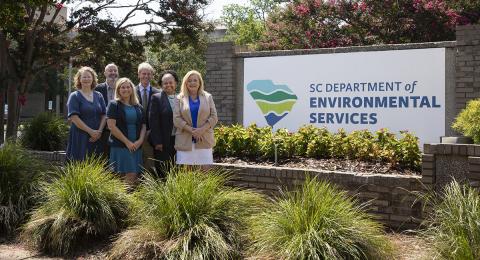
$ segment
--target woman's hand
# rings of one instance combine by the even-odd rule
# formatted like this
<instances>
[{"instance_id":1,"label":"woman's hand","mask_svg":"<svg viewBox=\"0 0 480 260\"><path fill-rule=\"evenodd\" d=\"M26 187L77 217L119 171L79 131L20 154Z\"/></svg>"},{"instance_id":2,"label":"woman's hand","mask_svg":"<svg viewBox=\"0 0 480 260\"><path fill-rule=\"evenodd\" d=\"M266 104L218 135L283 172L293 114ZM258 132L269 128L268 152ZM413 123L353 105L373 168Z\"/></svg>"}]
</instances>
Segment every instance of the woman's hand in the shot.
<instances>
[{"instance_id":1,"label":"woman's hand","mask_svg":"<svg viewBox=\"0 0 480 260\"><path fill-rule=\"evenodd\" d=\"M192 132L192 135L197 136L204 136L202 135L206 132L206 128L204 127L200 127L202 128L194 128Z\"/></svg>"},{"instance_id":2,"label":"woman's hand","mask_svg":"<svg viewBox=\"0 0 480 260\"><path fill-rule=\"evenodd\" d=\"M91 130L89 133L90 137L89 142L95 142L101 138L102 132L98 130Z\"/></svg>"},{"instance_id":3,"label":"woman's hand","mask_svg":"<svg viewBox=\"0 0 480 260\"><path fill-rule=\"evenodd\" d=\"M127 141L125 144L127 148L130 152L134 152L137 148L135 145L135 143L130 142L132 141Z\"/></svg>"},{"instance_id":4,"label":"woman's hand","mask_svg":"<svg viewBox=\"0 0 480 260\"><path fill-rule=\"evenodd\" d=\"M144 140L138 140L134 142L134 143L136 150L140 149L142 147L143 141Z\"/></svg>"},{"instance_id":5,"label":"woman's hand","mask_svg":"<svg viewBox=\"0 0 480 260\"><path fill-rule=\"evenodd\" d=\"M192 136L196 139L200 138L201 134L200 136L200 132L198 128L193 128L192 132Z\"/></svg>"},{"instance_id":6,"label":"woman's hand","mask_svg":"<svg viewBox=\"0 0 480 260\"><path fill-rule=\"evenodd\" d=\"M202 127L200 128L194 128L192 132L192 135L195 139L196 140L200 142L203 141L203 136L206 131L206 128Z\"/></svg>"}]
</instances>

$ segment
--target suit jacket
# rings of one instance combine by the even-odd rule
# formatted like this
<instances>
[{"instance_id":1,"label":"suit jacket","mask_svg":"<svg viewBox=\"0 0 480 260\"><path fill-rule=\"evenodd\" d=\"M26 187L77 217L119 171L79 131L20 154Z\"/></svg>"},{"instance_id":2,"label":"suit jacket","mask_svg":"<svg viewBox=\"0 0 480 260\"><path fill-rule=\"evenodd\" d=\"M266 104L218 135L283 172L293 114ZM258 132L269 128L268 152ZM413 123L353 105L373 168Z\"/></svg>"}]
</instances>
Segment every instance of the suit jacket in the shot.
<instances>
[{"instance_id":1,"label":"suit jacket","mask_svg":"<svg viewBox=\"0 0 480 260\"><path fill-rule=\"evenodd\" d=\"M174 115L174 125L177 129L175 143L175 149L178 151L192 151L192 135L185 129L192 126L192 119L189 104L189 97L180 94L175 104ZM204 92L203 94L199 95L200 103L197 119L197 127L200 128L206 125L208 129L204 135L204 140L196 143L196 149L206 149L214 147L215 143L213 128L217 124L218 120L216 108L211 94Z\"/></svg>"},{"instance_id":2,"label":"suit jacket","mask_svg":"<svg viewBox=\"0 0 480 260\"><path fill-rule=\"evenodd\" d=\"M148 102L148 107L145 108L145 114L148 115L149 115L149 113L151 105L151 97L155 94L160 93L160 90L152 86L151 85L151 90L148 97L149 101ZM140 88L137 84L137 89L136 91L138 99L141 105L144 106L142 98L142 94L140 92ZM146 127L147 125L147 130L150 130L149 120L147 115Z\"/></svg>"},{"instance_id":3,"label":"suit jacket","mask_svg":"<svg viewBox=\"0 0 480 260\"><path fill-rule=\"evenodd\" d=\"M109 102L108 101L108 96L107 89L108 87L106 82L105 82L98 84L95 89L97 91L101 93L104 99L106 105L108 106Z\"/></svg>"},{"instance_id":4,"label":"suit jacket","mask_svg":"<svg viewBox=\"0 0 480 260\"><path fill-rule=\"evenodd\" d=\"M164 149L169 149L171 134L172 136L173 122L173 111L169 103L168 96L162 91L159 93L152 95L148 121L149 121L151 130L150 135L150 141L153 147L159 144L163 145Z\"/></svg>"}]
</instances>

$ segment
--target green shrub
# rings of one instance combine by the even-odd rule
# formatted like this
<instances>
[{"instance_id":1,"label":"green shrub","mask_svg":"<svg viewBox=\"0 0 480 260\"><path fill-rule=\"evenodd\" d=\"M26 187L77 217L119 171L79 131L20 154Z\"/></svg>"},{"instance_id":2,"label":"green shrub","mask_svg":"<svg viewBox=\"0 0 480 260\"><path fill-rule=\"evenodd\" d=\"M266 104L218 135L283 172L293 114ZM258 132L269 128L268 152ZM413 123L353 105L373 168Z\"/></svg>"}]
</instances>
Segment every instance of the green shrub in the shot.
<instances>
[{"instance_id":1,"label":"green shrub","mask_svg":"<svg viewBox=\"0 0 480 260\"><path fill-rule=\"evenodd\" d=\"M260 155L261 151L259 140L261 137L268 133L268 128L258 128L255 123L249 126L250 127L245 128L240 125L235 125L231 126L228 130L227 139L227 155L241 157L256 158Z\"/></svg>"},{"instance_id":2,"label":"green shrub","mask_svg":"<svg viewBox=\"0 0 480 260\"><path fill-rule=\"evenodd\" d=\"M466 108L461 111L456 118L453 124L452 123L452 128L460 132L464 135L472 138L476 144L480 143L480 100L472 100L468 102Z\"/></svg>"},{"instance_id":3,"label":"green shrub","mask_svg":"<svg viewBox=\"0 0 480 260\"><path fill-rule=\"evenodd\" d=\"M235 125L231 126L228 132L227 139L227 155L234 156L236 156L244 151L245 151L246 145L245 138L246 140L246 130L240 125Z\"/></svg>"},{"instance_id":4,"label":"green shrub","mask_svg":"<svg viewBox=\"0 0 480 260\"><path fill-rule=\"evenodd\" d=\"M253 216L251 224L252 254L256 256L268 257L272 259L389 259L392 249L388 239L384 236L381 225L372 220L368 214L364 212L364 206L359 205L357 201L349 197L346 192L340 190L334 186L325 182L318 182L314 179L307 179L300 190L284 194L277 202L260 214Z\"/></svg>"},{"instance_id":5,"label":"green shrub","mask_svg":"<svg viewBox=\"0 0 480 260\"><path fill-rule=\"evenodd\" d=\"M374 133L367 130L352 131L349 135L342 128L332 135L326 128L318 128L311 125L307 125L300 128L297 133L291 133L282 128L273 133L270 127L258 127L254 124L246 128L236 125L228 127L222 126L216 129L217 144L214 149L217 156L233 156L246 159L259 159L274 160L275 146L277 144L277 159L283 159L297 156L317 158L355 159L364 161L387 162L393 167L399 167L420 170L421 154L418 144L418 138L406 131L401 131L401 139L386 129L382 129Z\"/></svg>"},{"instance_id":6,"label":"green shrub","mask_svg":"<svg viewBox=\"0 0 480 260\"><path fill-rule=\"evenodd\" d=\"M221 125L214 128L214 134L216 143L214 149L214 154L217 156L223 157L228 156L227 152L228 148L228 135L230 128L230 127L222 125Z\"/></svg>"},{"instance_id":7,"label":"green shrub","mask_svg":"<svg viewBox=\"0 0 480 260\"><path fill-rule=\"evenodd\" d=\"M316 134L314 138L310 140L309 144L307 145L306 156L316 158L330 158L332 153L333 135L325 128L317 128Z\"/></svg>"},{"instance_id":8,"label":"green shrub","mask_svg":"<svg viewBox=\"0 0 480 260\"><path fill-rule=\"evenodd\" d=\"M35 150L52 151L65 149L66 140L68 133L68 126L63 118L58 117L52 113L48 112L44 112L39 114L26 124L21 139L22 144L26 147Z\"/></svg>"},{"instance_id":9,"label":"green shrub","mask_svg":"<svg viewBox=\"0 0 480 260\"><path fill-rule=\"evenodd\" d=\"M171 169L165 183L146 175L137 192L134 193L133 220L137 225L122 233L114 243L110 253L109 259L240 259L246 239L247 220L253 214L258 212L265 204L264 198L256 193L231 187L225 185L227 178L224 172L214 170L207 173L178 166Z\"/></svg>"},{"instance_id":10,"label":"green shrub","mask_svg":"<svg viewBox=\"0 0 480 260\"><path fill-rule=\"evenodd\" d=\"M294 143L293 134L286 129L280 129L273 133L271 131L265 132L261 133L263 134L259 137L260 155L261 157L268 160L274 160L275 156L275 144L277 148L277 159L289 158L294 155L295 147Z\"/></svg>"},{"instance_id":11,"label":"green shrub","mask_svg":"<svg viewBox=\"0 0 480 260\"><path fill-rule=\"evenodd\" d=\"M34 193L42 173L45 168L43 164L18 145L13 143L7 142L0 150L0 233L8 236L12 235L14 230L25 220L27 213L36 201Z\"/></svg>"},{"instance_id":12,"label":"green shrub","mask_svg":"<svg viewBox=\"0 0 480 260\"><path fill-rule=\"evenodd\" d=\"M293 134L291 142L293 147L294 155L299 156L317 158L329 158L331 155L332 138L333 138L332 134L324 127L322 128L318 128L312 125L306 125L299 128L297 132Z\"/></svg>"},{"instance_id":13,"label":"green shrub","mask_svg":"<svg viewBox=\"0 0 480 260\"><path fill-rule=\"evenodd\" d=\"M399 160L397 152L401 150L399 147L399 143L394 133L389 132L388 129L383 128L375 132L374 142L374 146L375 154L379 160L387 162L392 165L396 165Z\"/></svg>"},{"instance_id":14,"label":"green shrub","mask_svg":"<svg viewBox=\"0 0 480 260\"><path fill-rule=\"evenodd\" d=\"M345 146L347 135L346 131L343 129L339 129L334 135L333 133L332 139L331 156L335 158L346 158L347 154L346 145Z\"/></svg>"},{"instance_id":15,"label":"green shrub","mask_svg":"<svg viewBox=\"0 0 480 260\"><path fill-rule=\"evenodd\" d=\"M253 124L246 128L246 146L244 151L240 151L236 156L242 156L242 154L244 154L250 158L258 158L261 154L261 146L259 141L263 136L268 135L271 131L272 130L268 127L260 128L255 124Z\"/></svg>"},{"instance_id":16,"label":"green shrub","mask_svg":"<svg viewBox=\"0 0 480 260\"><path fill-rule=\"evenodd\" d=\"M119 231L124 223L128 216L128 203L125 184L110 172L105 161L95 158L88 158L87 160L72 162L62 169L58 169L50 182L43 182L41 186L43 197L37 209L34 210L30 219L25 225L21 238L28 244L40 251L56 255L66 255L71 253L80 245L86 242L104 238Z\"/></svg>"},{"instance_id":17,"label":"green shrub","mask_svg":"<svg viewBox=\"0 0 480 260\"><path fill-rule=\"evenodd\" d=\"M312 125L305 125L301 127L300 127L293 137L293 141L295 144L295 154L299 156L307 156L307 151L309 143L313 141L312 140L318 136L319 128L316 127Z\"/></svg>"},{"instance_id":18,"label":"green shrub","mask_svg":"<svg viewBox=\"0 0 480 260\"><path fill-rule=\"evenodd\" d=\"M266 128L260 128L253 124L248 127L244 128L240 125L233 125L229 127L223 126L217 127L215 130L215 136L216 140L215 153L218 156L231 156L251 158L257 158L260 154L260 150L259 139L269 130Z\"/></svg>"},{"instance_id":19,"label":"green shrub","mask_svg":"<svg viewBox=\"0 0 480 260\"><path fill-rule=\"evenodd\" d=\"M456 180L445 187L440 197L431 202L433 207L433 212L427 220L427 229L423 233L433 244L435 255L434 259L480 259L480 196L479 191L471 187L460 185Z\"/></svg>"},{"instance_id":20,"label":"green shrub","mask_svg":"<svg viewBox=\"0 0 480 260\"><path fill-rule=\"evenodd\" d=\"M345 139L345 143L344 143L347 154L347 159L357 159L367 161L371 161L378 157L377 156L374 135L370 131L366 130L358 130L356 131L352 131Z\"/></svg>"},{"instance_id":21,"label":"green shrub","mask_svg":"<svg viewBox=\"0 0 480 260\"><path fill-rule=\"evenodd\" d=\"M402 138L398 142L396 153L400 166L416 170L420 170L421 166L421 153L418 144L418 137L414 136L413 134L406 131L401 131Z\"/></svg>"}]
</instances>

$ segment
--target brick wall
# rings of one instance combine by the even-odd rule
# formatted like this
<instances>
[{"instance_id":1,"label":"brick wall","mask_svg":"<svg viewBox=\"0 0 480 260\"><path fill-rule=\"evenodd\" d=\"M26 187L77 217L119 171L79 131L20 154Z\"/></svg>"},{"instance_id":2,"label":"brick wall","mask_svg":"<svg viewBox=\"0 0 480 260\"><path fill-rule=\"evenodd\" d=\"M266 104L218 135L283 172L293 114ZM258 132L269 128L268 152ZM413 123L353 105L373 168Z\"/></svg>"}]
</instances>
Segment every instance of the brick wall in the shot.
<instances>
[{"instance_id":1,"label":"brick wall","mask_svg":"<svg viewBox=\"0 0 480 260\"><path fill-rule=\"evenodd\" d=\"M29 150L27 151L38 159L54 165L60 165L65 163L66 159L66 153L63 151L51 151L53 152L47 151L41 151Z\"/></svg>"},{"instance_id":2,"label":"brick wall","mask_svg":"<svg viewBox=\"0 0 480 260\"><path fill-rule=\"evenodd\" d=\"M205 78L205 88L207 92L211 93L214 99L218 115L219 121L225 124L230 124L236 122L236 107L235 103L236 95L236 89L234 84L235 80L234 59L234 45L230 42L217 42L209 44L206 54L207 70Z\"/></svg>"},{"instance_id":3,"label":"brick wall","mask_svg":"<svg viewBox=\"0 0 480 260\"><path fill-rule=\"evenodd\" d=\"M424 144L424 154L422 160L422 181L426 187L439 191L454 178L462 182L466 182L475 187L480 187L480 145L468 144Z\"/></svg>"},{"instance_id":4,"label":"brick wall","mask_svg":"<svg viewBox=\"0 0 480 260\"><path fill-rule=\"evenodd\" d=\"M379 221L389 227L396 229L409 229L417 227L423 218L421 204L415 201L417 198L414 192L422 191L421 176L405 176L378 174L372 175L349 172L339 172L276 167L258 166L243 166L227 164L215 164L234 172L232 182L235 186L248 188L252 188L272 196L278 195L280 189L294 189L301 185L308 175L315 176L319 179L328 181L337 185L362 202L370 201L370 205L367 210Z\"/></svg>"},{"instance_id":5,"label":"brick wall","mask_svg":"<svg viewBox=\"0 0 480 260\"><path fill-rule=\"evenodd\" d=\"M466 104L469 100L480 97L480 24L461 26L456 28L457 49L456 56L456 105L457 113L466 106Z\"/></svg>"}]
</instances>

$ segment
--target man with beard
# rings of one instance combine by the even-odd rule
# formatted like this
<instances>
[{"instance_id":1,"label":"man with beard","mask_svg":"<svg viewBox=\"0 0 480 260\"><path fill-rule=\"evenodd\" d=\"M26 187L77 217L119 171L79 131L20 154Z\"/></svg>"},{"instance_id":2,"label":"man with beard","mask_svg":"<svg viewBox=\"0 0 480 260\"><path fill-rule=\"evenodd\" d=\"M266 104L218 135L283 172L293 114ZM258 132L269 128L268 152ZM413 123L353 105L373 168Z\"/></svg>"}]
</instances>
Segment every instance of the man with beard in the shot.
<instances>
[{"instance_id":1,"label":"man with beard","mask_svg":"<svg viewBox=\"0 0 480 260\"><path fill-rule=\"evenodd\" d=\"M105 103L107 107L111 101L115 99L115 83L119 76L118 73L118 67L113 63L109 63L111 64L106 65L104 73L106 80L104 83L101 83L96 86L95 90L101 93L104 99ZM110 135L110 132L106 126L101 137L101 142L104 148L103 151L106 158L109 158L109 150L108 139Z\"/></svg>"}]
</instances>

